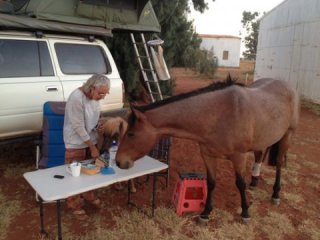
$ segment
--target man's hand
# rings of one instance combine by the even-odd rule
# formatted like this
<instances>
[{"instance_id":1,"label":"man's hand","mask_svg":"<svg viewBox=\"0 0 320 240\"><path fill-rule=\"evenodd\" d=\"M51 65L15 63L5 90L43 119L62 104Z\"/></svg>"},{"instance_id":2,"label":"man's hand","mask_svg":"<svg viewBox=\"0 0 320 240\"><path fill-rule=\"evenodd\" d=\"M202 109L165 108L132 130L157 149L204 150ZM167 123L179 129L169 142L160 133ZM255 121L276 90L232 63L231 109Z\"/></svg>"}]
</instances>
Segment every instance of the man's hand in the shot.
<instances>
[{"instance_id":1,"label":"man's hand","mask_svg":"<svg viewBox=\"0 0 320 240\"><path fill-rule=\"evenodd\" d=\"M84 142L88 145L88 146L90 150L91 156L94 160L95 159L99 157L99 151L95 145L90 141L92 140L88 140Z\"/></svg>"},{"instance_id":2,"label":"man's hand","mask_svg":"<svg viewBox=\"0 0 320 240\"><path fill-rule=\"evenodd\" d=\"M94 159L98 158L99 156L99 152L96 146L95 145L91 145L93 146L90 146L91 157Z\"/></svg>"}]
</instances>

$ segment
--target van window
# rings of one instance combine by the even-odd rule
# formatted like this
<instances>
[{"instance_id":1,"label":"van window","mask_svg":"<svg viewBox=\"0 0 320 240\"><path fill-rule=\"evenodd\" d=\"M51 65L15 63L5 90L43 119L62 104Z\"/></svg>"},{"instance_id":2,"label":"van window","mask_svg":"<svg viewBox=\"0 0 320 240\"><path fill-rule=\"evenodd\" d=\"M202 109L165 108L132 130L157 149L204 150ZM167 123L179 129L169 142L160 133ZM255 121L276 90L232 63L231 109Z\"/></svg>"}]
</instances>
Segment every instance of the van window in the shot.
<instances>
[{"instance_id":1,"label":"van window","mask_svg":"<svg viewBox=\"0 0 320 240\"><path fill-rule=\"evenodd\" d=\"M93 73L107 74L111 72L110 64L102 48L98 46L91 45L75 44L60 43L56 43L55 48L57 56L61 70L64 74L95 74Z\"/></svg>"},{"instance_id":2,"label":"van window","mask_svg":"<svg viewBox=\"0 0 320 240\"><path fill-rule=\"evenodd\" d=\"M6 39L0 39L0 78L11 77L27 77L46 76L50 76L54 75L53 68L48 49L46 42L42 41L16 40Z\"/></svg>"}]
</instances>

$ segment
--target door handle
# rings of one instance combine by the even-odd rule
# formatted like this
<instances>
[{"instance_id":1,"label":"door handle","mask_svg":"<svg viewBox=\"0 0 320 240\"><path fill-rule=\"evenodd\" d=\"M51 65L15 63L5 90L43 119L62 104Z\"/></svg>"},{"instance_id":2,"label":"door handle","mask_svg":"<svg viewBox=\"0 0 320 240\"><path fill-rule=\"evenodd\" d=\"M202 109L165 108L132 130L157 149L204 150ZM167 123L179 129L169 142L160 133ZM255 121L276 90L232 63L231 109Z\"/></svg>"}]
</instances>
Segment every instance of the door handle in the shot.
<instances>
[{"instance_id":1,"label":"door handle","mask_svg":"<svg viewBox=\"0 0 320 240\"><path fill-rule=\"evenodd\" d=\"M46 86L46 90L47 92L58 91L58 88L53 86L49 87L51 86L47 87Z\"/></svg>"}]
</instances>

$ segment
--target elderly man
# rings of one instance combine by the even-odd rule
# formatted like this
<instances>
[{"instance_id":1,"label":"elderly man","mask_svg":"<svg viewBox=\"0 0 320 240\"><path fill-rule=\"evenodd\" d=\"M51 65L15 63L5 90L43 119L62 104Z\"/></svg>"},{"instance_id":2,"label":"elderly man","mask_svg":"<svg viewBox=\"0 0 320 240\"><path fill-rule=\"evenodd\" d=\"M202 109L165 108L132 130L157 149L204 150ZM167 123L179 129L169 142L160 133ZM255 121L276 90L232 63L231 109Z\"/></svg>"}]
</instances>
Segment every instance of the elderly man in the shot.
<instances>
[{"instance_id":1,"label":"elderly man","mask_svg":"<svg viewBox=\"0 0 320 240\"><path fill-rule=\"evenodd\" d=\"M63 133L66 150L65 155L65 163L70 163L76 161L86 160L87 156L95 159L99 156L99 152L96 146L98 135L98 131L103 131L98 127L102 125L100 121L100 109L99 100L103 99L109 92L110 86L110 80L105 76L101 74L95 74L86 81L83 86L73 91L70 95L67 102L65 111L64 128ZM66 201L67 207L72 210L72 213L79 216L79 218L87 218L86 211L82 209L85 200L86 201L99 208L101 203L99 199L95 196L94 192L90 191L77 196L69 197Z\"/></svg>"}]
</instances>

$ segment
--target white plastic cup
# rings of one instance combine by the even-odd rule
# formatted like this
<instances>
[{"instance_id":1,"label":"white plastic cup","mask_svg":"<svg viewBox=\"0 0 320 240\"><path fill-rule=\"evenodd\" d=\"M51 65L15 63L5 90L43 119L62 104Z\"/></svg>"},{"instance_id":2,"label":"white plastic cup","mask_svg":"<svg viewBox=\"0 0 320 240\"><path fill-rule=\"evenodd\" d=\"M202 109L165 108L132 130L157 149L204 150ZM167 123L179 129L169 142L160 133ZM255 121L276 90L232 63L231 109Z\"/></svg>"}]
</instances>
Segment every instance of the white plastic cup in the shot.
<instances>
[{"instance_id":1,"label":"white plastic cup","mask_svg":"<svg viewBox=\"0 0 320 240\"><path fill-rule=\"evenodd\" d=\"M66 167L66 171L72 175L73 177L77 177L80 176L81 168L81 164L77 162L75 162L70 164Z\"/></svg>"}]
</instances>

